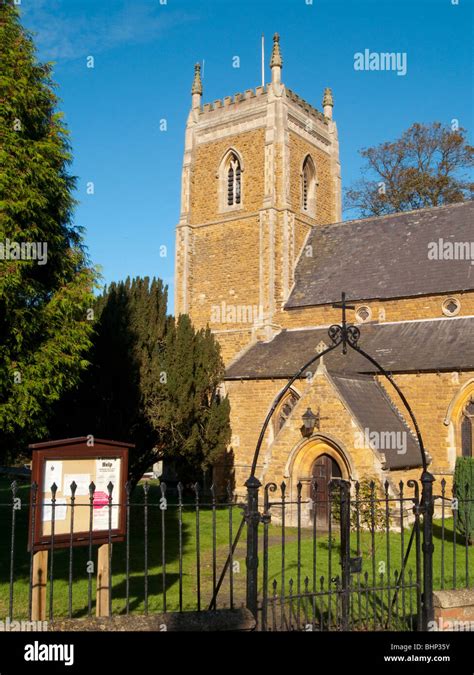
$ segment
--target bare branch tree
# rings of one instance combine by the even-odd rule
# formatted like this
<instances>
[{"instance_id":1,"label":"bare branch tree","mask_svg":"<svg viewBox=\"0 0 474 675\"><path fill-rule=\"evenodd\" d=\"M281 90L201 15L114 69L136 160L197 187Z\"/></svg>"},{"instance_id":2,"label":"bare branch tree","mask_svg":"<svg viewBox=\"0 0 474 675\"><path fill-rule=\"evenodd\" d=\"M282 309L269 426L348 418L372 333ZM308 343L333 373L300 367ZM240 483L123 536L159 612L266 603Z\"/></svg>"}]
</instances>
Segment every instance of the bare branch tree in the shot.
<instances>
[{"instance_id":1,"label":"bare branch tree","mask_svg":"<svg viewBox=\"0 0 474 675\"><path fill-rule=\"evenodd\" d=\"M357 214L363 218L463 201L473 197L474 185L469 170L474 166L474 148L467 143L465 130L461 128L453 130L436 122L429 125L415 123L396 140L360 150L360 154L366 160L361 179L355 182L345 193L344 210L356 210Z\"/></svg>"}]
</instances>

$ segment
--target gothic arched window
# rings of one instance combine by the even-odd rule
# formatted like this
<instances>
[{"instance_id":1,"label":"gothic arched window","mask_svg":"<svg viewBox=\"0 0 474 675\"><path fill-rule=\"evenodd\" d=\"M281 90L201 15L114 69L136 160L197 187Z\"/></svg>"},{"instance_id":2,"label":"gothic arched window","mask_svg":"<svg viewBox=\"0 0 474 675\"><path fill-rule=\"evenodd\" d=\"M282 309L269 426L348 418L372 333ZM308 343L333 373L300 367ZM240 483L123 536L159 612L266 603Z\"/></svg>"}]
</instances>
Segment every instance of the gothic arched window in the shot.
<instances>
[{"instance_id":1,"label":"gothic arched window","mask_svg":"<svg viewBox=\"0 0 474 675\"><path fill-rule=\"evenodd\" d=\"M302 174L302 210L312 217L315 217L316 205L316 173L314 163L310 155L309 155L304 159Z\"/></svg>"},{"instance_id":2,"label":"gothic arched window","mask_svg":"<svg viewBox=\"0 0 474 675\"><path fill-rule=\"evenodd\" d=\"M474 435L474 397L465 405L461 418L461 442L462 456L467 457L474 457L473 447Z\"/></svg>"},{"instance_id":3,"label":"gothic arched window","mask_svg":"<svg viewBox=\"0 0 474 675\"><path fill-rule=\"evenodd\" d=\"M241 201L241 165L237 156L233 153L231 153L228 158L227 163L227 206L231 206L240 205Z\"/></svg>"},{"instance_id":4,"label":"gothic arched window","mask_svg":"<svg viewBox=\"0 0 474 675\"><path fill-rule=\"evenodd\" d=\"M290 390L289 394L286 396L281 404L276 417L275 432L276 434L282 429L299 399L297 395L294 391Z\"/></svg>"}]
</instances>

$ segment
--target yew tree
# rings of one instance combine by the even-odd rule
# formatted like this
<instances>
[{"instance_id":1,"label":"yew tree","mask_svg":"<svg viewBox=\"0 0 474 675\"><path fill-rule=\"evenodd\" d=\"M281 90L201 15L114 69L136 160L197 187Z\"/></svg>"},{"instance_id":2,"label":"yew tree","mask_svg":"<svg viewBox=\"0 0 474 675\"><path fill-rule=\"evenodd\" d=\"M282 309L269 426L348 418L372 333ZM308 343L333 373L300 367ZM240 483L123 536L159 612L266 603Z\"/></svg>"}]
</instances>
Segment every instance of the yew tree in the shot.
<instances>
[{"instance_id":1,"label":"yew tree","mask_svg":"<svg viewBox=\"0 0 474 675\"><path fill-rule=\"evenodd\" d=\"M129 454L131 479L135 483L154 462L163 460L174 463L181 480L199 480L203 471L211 468L225 450L230 438L228 398L218 395L224 371L219 345L209 330L195 330L187 314L175 319L167 314L167 290L160 279L136 278L110 284L96 300L94 307L96 316L95 333L89 357L91 364L79 386L63 398L56 408L53 426L55 436L92 436L132 442L137 447Z\"/></svg>"}]
</instances>

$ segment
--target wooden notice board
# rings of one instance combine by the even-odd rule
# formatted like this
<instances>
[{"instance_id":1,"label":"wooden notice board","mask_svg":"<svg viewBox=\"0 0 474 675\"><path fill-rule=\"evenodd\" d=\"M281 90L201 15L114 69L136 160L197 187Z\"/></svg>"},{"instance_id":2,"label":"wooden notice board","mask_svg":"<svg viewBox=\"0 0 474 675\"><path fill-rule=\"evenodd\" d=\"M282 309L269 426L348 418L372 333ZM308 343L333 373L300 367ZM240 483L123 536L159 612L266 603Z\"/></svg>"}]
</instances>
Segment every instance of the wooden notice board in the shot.
<instances>
[{"instance_id":1,"label":"wooden notice board","mask_svg":"<svg viewBox=\"0 0 474 675\"><path fill-rule=\"evenodd\" d=\"M32 489L29 525L29 548L36 551L73 545L113 543L123 541L125 537L126 499L126 482L128 478L128 450L135 445L88 437L81 437L29 445L32 452L32 481L37 484L36 499ZM57 486L54 503L52 499L52 484ZM74 481L76 488L73 501L71 485ZM113 485L111 502L109 498L109 484ZM91 482L95 487L92 500L90 489Z\"/></svg>"}]
</instances>

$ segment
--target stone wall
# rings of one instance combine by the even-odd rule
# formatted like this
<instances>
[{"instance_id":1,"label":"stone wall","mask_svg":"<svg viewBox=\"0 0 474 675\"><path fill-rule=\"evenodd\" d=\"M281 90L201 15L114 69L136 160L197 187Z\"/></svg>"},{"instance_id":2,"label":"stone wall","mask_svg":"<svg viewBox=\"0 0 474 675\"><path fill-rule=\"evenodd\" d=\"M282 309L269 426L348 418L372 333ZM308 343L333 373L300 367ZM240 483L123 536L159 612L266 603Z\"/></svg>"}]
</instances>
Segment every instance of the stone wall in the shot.
<instances>
[{"instance_id":1,"label":"stone wall","mask_svg":"<svg viewBox=\"0 0 474 675\"><path fill-rule=\"evenodd\" d=\"M242 207L238 209L239 215L243 216L255 212L261 207L263 199L264 171L264 129L260 128L233 136L227 136L222 139L200 144L195 149L191 173L191 203L190 224L201 225L222 219L222 212L219 207L218 191L219 187L219 180L218 173L221 161L229 148L234 148L240 155L243 161L242 184Z\"/></svg>"},{"instance_id":2,"label":"stone wall","mask_svg":"<svg viewBox=\"0 0 474 675\"><path fill-rule=\"evenodd\" d=\"M315 218L311 220L317 225L332 223L336 221L337 217L335 207L335 195L329 155L294 133L290 133L290 192L291 206L296 215L301 212L302 200L302 171L303 163L307 155L311 155L315 164L317 185L316 190L316 211Z\"/></svg>"},{"instance_id":3,"label":"stone wall","mask_svg":"<svg viewBox=\"0 0 474 675\"><path fill-rule=\"evenodd\" d=\"M444 294L411 298L372 300L349 303L356 305L356 308L363 305L369 307L372 313L372 320L380 323L387 322L415 320L431 318L443 318L442 303L449 297L454 297L460 300L461 306L458 316L474 316L474 291L450 294ZM334 323L339 323L341 315L341 309L333 309L331 305L321 305L323 306L293 309L279 312L275 319L282 328L297 328L330 325ZM348 310L348 321L355 322L354 310Z\"/></svg>"},{"instance_id":4,"label":"stone wall","mask_svg":"<svg viewBox=\"0 0 474 675\"><path fill-rule=\"evenodd\" d=\"M98 618L72 619L55 620L48 625L48 632L115 632L132 631L161 633L166 632L209 632L232 631L253 631L256 627L256 622L251 612L244 608L230 610L224 609L215 611L154 613L149 615L139 615L117 616Z\"/></svg>"},{"instance_id":5,"label":"stone wall","mask_svg":"<svg viewBox=\"0 0 474 675\"><path fill-rule=\"evenodd\" d=\"M435 488L436 495L441 493L441 480L445 479L447 495L451 496L452 480L456 457L460 452L461 445L459 419L462 406L474 391L474 370L468 372L408 374L394 375L394 380L403 392L409 403L417 420L424 442L426 451L433 457L429 469L436 479ZM404 411L404 406L394 389L384 377L378 379L400 411ZM412 426L408 414L404 414L406 421Z\"/></svg>"},{"instance_id":6,"label":"stone wall","mask_svg":"<svg viewBox=\"0 0 474 675\"><path fill-rule=\"evenodd\" d=\"M435 620L430 628L433 630L448 631L474 631L474 589L457 589L459 590L441 591L434 591L434 602Z\"/></svg>"}]
</instances>

